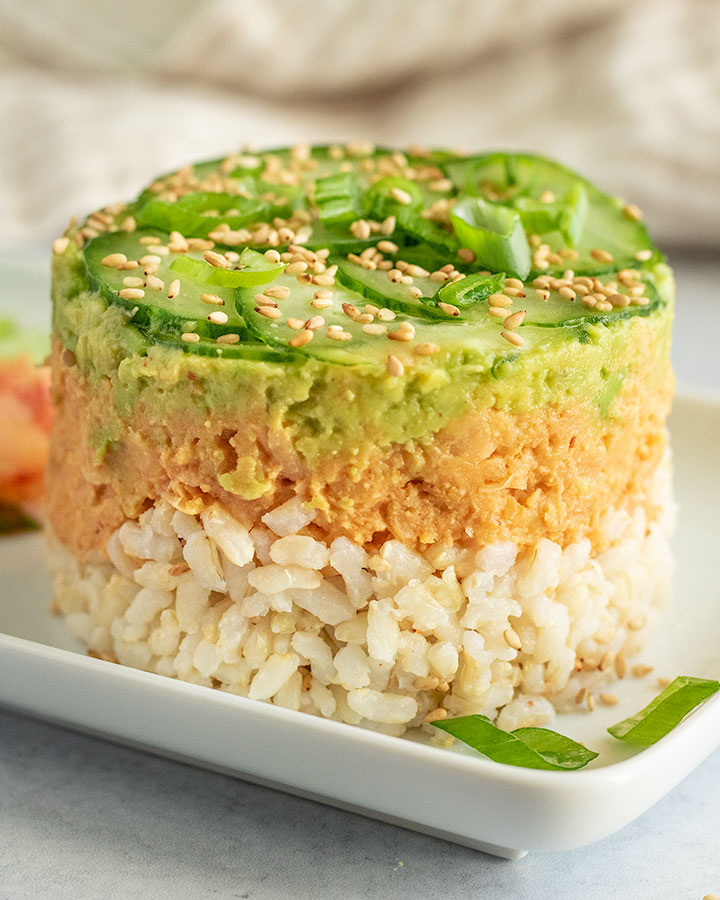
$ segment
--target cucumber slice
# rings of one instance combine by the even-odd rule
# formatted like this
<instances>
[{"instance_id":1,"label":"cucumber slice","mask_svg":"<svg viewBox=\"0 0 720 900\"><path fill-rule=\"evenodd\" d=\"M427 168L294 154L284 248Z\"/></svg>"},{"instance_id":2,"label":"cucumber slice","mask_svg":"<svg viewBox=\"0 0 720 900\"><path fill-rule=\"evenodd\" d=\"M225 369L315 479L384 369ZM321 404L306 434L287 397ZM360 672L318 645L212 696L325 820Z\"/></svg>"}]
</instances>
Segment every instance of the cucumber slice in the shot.
<instances>
[{"instance_id":1,"label":"cucumber slice","mask_svg":"<svg viewBox=\"0 0 720 900\"><path fill-rule=\"evenodd\" d=\"M84 259L91 288L96 290L109 302L127 309L134 323L149 336L175 335L178 339L184 332L195 332L212 340L226 333L237 333L242 338L247 336L247 329L243 320L237 313L233 299L233 289L221 286L209 287L189 278L179 278L172 266L179 257L171 254L159 255L153 253L153 248L164 244L151 245L142 243L142 238L168 239L162 233L148 230L139 230L133 233L117 232L109 233L93 239L84 247ZM125 269L103 264L103 260L118 254L130 261L138 261L138 267ZM144 274L144 265L139 261L149 257L160 261L147 264L158 267L150 279ZM227 315L227 322L213 322L207 317L218 310ZM170 285L176 280L181 280L179 293L174 297L168 297ZM209 303L203 301L202 295L212 293L221 302ZM195 254L195 259L189 255L187 260L211 268ZM163 289L157 290L147 285L135 286L135 279ZM136 295L135 291L143 291L143 296ZM130 285L125 283L125 279L131 279Z\"/></svg>"},{"instance_id":2,"label":"cucumber slice","mask_svg":"<svg viewBox=\"0 0 720 900\"><path fill-rule=\"evenodd\" d=\"M624 215L621 201L606 194L574 172L547 158L518 154L494 153L445 163L446 171L460 191L505 204L522 212L530 206L541 207L548 191L558 200L571 198L578 185L583 187L587 201L586 214L573 248L579 254L576 259L550 265L549 271L560 271L569 267L579 274L597 274L639 265L635 255L639 251L650 251L650 257L645 261L649 267L661 261L662 256L651 240L643 223ZM541 234L542 239L556 252L570 246L558 229ZM593 256L591 250L606 250L613 258L605 264ZM567 221L565 231L577 231L577 225ZM585 205L579 199L576 205Z\"/></svg>"}]
</instances>

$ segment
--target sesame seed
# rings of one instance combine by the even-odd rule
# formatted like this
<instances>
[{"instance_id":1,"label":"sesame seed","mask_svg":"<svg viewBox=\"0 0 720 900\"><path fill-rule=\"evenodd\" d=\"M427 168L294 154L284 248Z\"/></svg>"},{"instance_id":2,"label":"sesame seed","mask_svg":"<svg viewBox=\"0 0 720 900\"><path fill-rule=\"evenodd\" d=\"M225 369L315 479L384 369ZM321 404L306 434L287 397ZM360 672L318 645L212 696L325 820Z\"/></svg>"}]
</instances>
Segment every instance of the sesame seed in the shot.
<instances>
[{"instance_id":1,"label":"sesame seed","mask_svg":"<svg viewBox=\"0 0 720 900\"><path fill-rule=\"evenodd\" d=\"M625 657L621 655L618 655L615 660L615 664L614 664L616 675L617 673L618 678L623 679L625 676L627 669L627 663Z\"/></svg>"},{"instance_id":2,"label":"sesame seed","mask_svg":"<svg viewBox=\"0 0 720 900\"><path fill-rule=\"evenodd\" d=\"M522 643L520 638L516 631L511 627L509 627L504 631L503 635L508 646L517 651L521 650Z\"/></svg>"},{"instance_id":3,"label":"sesame seed","mask_svg":"<svg viewBox=\"0 0 720 900\"><path fill-rule=\"evenodd\" d=\"M200 298L203 303L210 305L224 306L224 300L217 295L210 293L203 293Z\"/></svg>"},{"instance_id":4,"label":"sesame seed","mask_svg":"<svg viewBox=\"0 0 720 900\"><path fill-rule=\"evenodd\" d=\"M611 294L607 299L610 304L615 308L623 308L627 307L630 303L630 299L628 296L620 294Z\"/></svg>"},{"instance_id":5,"label":"sesame seed","mask_svg":"<svg viewBox=\"0 0 720 900\"><path fill-rule=\"evenodd\" d=\"M55 255L60 255L64 253L67 248L69 244L69 237L61 237L52 242L52 253Z\"/></svg>"},{"instance_id":6,"label":"sesame seed","mask_svg":"<svg viewBox=\"0 0 720 900\"><path fill-rule=\"evenodd\" d=\"M145 283L144 279L139 277L133 276L125 276L122 282L125 287L138 287L142 288Z\"/></svg>"},{"instance_id":7,"label":"sesame seed","mask_svg":"<svg viewBox=\"0 0 720 900\"><path fill-rule=\"evenodd\" d=\"M373 320L373 315L368 313L362 313L356 317L355 321L359 323L371 323Z\"/></svg>"},{"instance_id":8,"label":"sesame seed","mask_svg":"<svg viewBox=\"0 0 720 900\"><path fill-rule=\"evenodd\" d=\"M304 320L292 317L291 317L286 320L287 326L294 330L302 330L305 326Z\"/></svg>"},{"instance_id":9,"label":"sesame seed","mask_svg":"<svg viewBox=\"0 0 720 900\"><path fill-rule=\"evenodd\" d=\"M355 306L351 304L344 302L342 305L342 309L345 314L350 318L354 320L361 314L359 309Z\"/></svg>"},{"instance_id":10,"label":"sesame seed","mask_svg":"<svg viewBox=\"0 0 720 900\"><path fill-rule=\"evenodd\" d=\"M628 218L632 220L640 220L643 218L643 214L640 208L635 204L631 203L624 206L622 211L624 215Z\"/></svg>"},{"instance_id":11,"label":"sesame seed","mask_svg":"<svg viewBox=\"0 0 720 900\"><path fill-rule=\"evenodd\" d=\"M141 289L137 288L122 288L118 293L118 297L125 299L142 299L145 295L145 291Z\"/></svg>"},{"instance_id":12,"label":"sesame seed","mask_svg":"<svg viewBox=\"0 0 720 900\"><path fill-rule=\"evenodd\" d=\"M540 197L540 203L553 203L555 200L555 193L551 190L544 190Z\"/></svg>"},{"instance_id":13,"label":"sesame seed","mask_svg":"<svg viewBox=\"0 0 720 900\"><path fill-rule=\"evenodd\" d=\"M396 314L394 311L387 308L381 308L377 313L377 318L383 321L391 321L396 318Z\"/></svg>"},{"instance_id":14,"label":"sesame seed","mask_svg":"<svg viewBox=\"0 0 720 900\"><path fill-rule=\"evenodd\" d=\"M514 332L503 331L501 334L502 337L510 343L516 346L522 346L524 343L524 339L519 335Z\"/></svg>"},{"instance_id":15,"label":"sesame seed","mask_svg":"<svg viewBox=\"0 0 720 900\"><path fill-rule=\"evenodd\" d=\"M370 323L362 325L362 330L365 334L372 335L383 335L387 333L387 326L380 323Z\"/></svg>"},{"instance_id":16,"label":"sesame seed","mask_svg":"<svg viewBox=\"0 0 720 900\"><path fill-rule=\"evenodd\" d=\"M333 301L329 298L325 299L315 296L310 304L313 308L320 309L330 309L333 305ZM333 293L331 292L325 292L328 293Z\"/></svg>"},{"instance_id":17,"label":"sesame seed","mask_svg":"<svg viewBox=\"0 0 720 900\"><path fill-rule=\"evenodd\" d=\"M314 332L308 329L303 330L298 332L294 337L289 340L289 345L295 347L303 346L313 340Z\"/></svg>"},{"instance_id":18,"label":"sesame seed","mask_svg":"<svg viewBox=\"0 0 720 900\"><path fill-rule=\"evenodd\" d=\"M505 283L505 287L517 288L521 290L524 288L523 282L518 279L512 278L506 278Z\"/></svg>"},{"instance_id":19,"label":"sesame seed","mask_svg":"<svg viewBox=\"0 0 720 900\"><path fill-rule=\"evenodd\" d=\"M448 710L441 707L437 707L426 714L423 719L424 723L429 723L447 718L448 714ZM403 866L403 862L399 862L399 866Z\"/></svg>"},{"instance_id":20,"label":"sesame seed","mask_svg":"<svg viewBox=\"0 0 720 900\"><path fill-rule=\"evenodd\" d=\"M508 316L504 321L504 327L510 332L522 324L526 316L526 310L520 310Z\"/></svg>"},{"instance_id":21,"label":"sesame seed","mask_svg":"<svg viewBox=\"0 0 720 900\"><path fill-rule=\"evenodd\" d=\"M398 245L391 241L387 240L380 240L377 245L377 249L383 253L392 254L397 253L399 249Z\"/></svg>"},{"instance_id":22,"label":"sesame seed","mask_svg":"<svg viewBox=\"0 0 720 900\"><path fill-rule=\"evenodd\" d=\"M240 335L233 333L217 336L216 342L222 344L237 344L240 340Z\"/></svg>"},{"instance_id":23,"label":"sesame seed","mask_svg":"<svg viewBox=\"0 0 720 900\"><path fill-rule=\"evenodd\" d=\"M318 315L314 315L308 319L305 323L304 327L309 330L313 331L322 328L325 324L325 320L322 316Z\"/></svg>"},{"instance_id":24,"label":"sesame seed","mask_svg":"<svg viewBox=\"0 0 720 900\"><path fill-rule=\"evenodd\" d=\"M331 331L329 328L327 332L327 337L333 340L340 341L348 341L352 340L352 335L348 332L341 329Z\"/></svg>"},{"instance_id":25,"label":"sesame seed","mask_svg":"<svg viewBox=\"0 0 720 900\"><path fill-rule=\"evenodd\" d=\"M596 249L598 248L590 250L590 255L595 259L600 262L609 263L613 262L614 258L609 252L603 249Z\"/></svg>"},{"instance_id":26,"label":"sesame seed","mask_svg":"<svg viewBox=\"0 0 720 900\"><path fill-rule=\"evenodd\" d=\"M171 283L168 289L168 299L173 299L180 293L181 284L179 280L175 278Z\"/></svg>"},{"instance_id":27,"label":"sesame seed","mask_svg":"<svg viewBox=\"0 0 720 900\"><path fill-rule=\"evenodd\" d=\"M582 703L584 701L587 694L587 687L583 686L578 692L575 697L575 703L578 704Z\"/></svg>"},{"instance_id":28,"label":"sesame seed","mask_svg":"<svg viewBox=\"0 0 720 900\"><path fill-rule=\"evenodd\" d=\"M264 305L262 306L255 307L255 311L260 314L270 319L278 319L282 317L281 311L275 306Z\"/></svg>"},{"instance_id":29,"label":"sesame seed","mask_svg":"<svg viewBox=\"0 0 720 900\"><path fill-rule=\"evenodd\" d=\"M492 306L488 306L488 314L492 317L505 320L507 318L511 315L511 311L508 309Z\"/></svg>"},{"instance_id":30,"label":"sesame seed","mask_svg":"<svg viewBox=\"0 0 720 900\"><path fill-rule=\"evenodd\" d=\"M224 311L218 310L210 313L207 318L211 323L216 324L226 324L229 319L228 315Z\"/></svg>"},{"instance_id":31,"label":"sesame seed","mask_svg":"<svg viewBox=\"0 0 720 900\"><path fill-rule=\"evenodd\" d=\"M152 245L161 244L162 242L160 237L156 236L143 236L139 238L139 243L147 246Z\"/></svg>"},{"instance_id":32,"label":"sesame seed","mask_svg":"<svg viewBox=\"0 0 720 900\"><path fill-rule=\"evenodd\" d=\"M423 296L423 292L418 288L414 286L408 287L408 294L414 299L418 299Z\"/></svg>"},{"instance_id":33,"label":"sesame seed","mask_svg":"<svg viewBox=\"0 0 720 900\"><path fill-rule=\"evenodd\" d=\"M645 664L637 664L631 668L632 673L633 677L638 678L642 678L646 676L653 671L653 666Z\"/></svg>"},{"instance_id":34,"label":"sesame seed","mask_svg":"<svg viewBox=\"0 0 720 900\"><path fill-rule=\"evenodd\" d=\"M588 693L586 702L588 710L591 712L595 709L595 698L592 693Z\"/></svg>"},{"instance_id":35,"label":"sesame seed","mask_svg":"<svg viewBox=\"0 0 720 900\"><path fill-rule=\"evenodd\" d=\"M128 233L134 232L136 229L136 219L132 216L127 216L121 224L121 229Z\"/></svg>"},{"instance_id":36,"label":"sesame seed","mask_svg":"<svg viewBox=\"0 0 720 900\"><path fill-rule=\"evenodd\" d=\"M544 302L548 300L550 293L548 290L540 289L536 291L537 296Z\"/></svg>"},{"instance_id":37,"label":"sesame seed","mask_svg":"<svg viewBox=\"0 0 720 900\"><path fill-rule=\"evenodd\" d=\"M438 303L438 307L445 313L450 316L456 317L460 315L460 311L458 307L441 301Z\"/></svg>"},{"instance_id":38,"label":"sesame seed","mask_svg":"<svg viewBox=\"0 0 720 900\"><path fill-rule=\"evenodd\" d=\"M429 182L428 186L431 191L442 192L447 192L452 190L453 186L453 182L447 178L442 178Z\"/></svg>"},{"instance_id":39,"label":"sesame seed","mask_svg":"<svg viewBox=\"0 0 720 900\"><path fill-rule=\"evenodd\" d=\"M440 351L440 346L433 342L423 342L414 347L414 354L421 356L432 356Z\"/></svg>"},{"instance_id":40,"label":"sesame seed","mask_svg":"<svg viewBox=\"0 0 720 900\"><path fill-rule=\"evenodd\" d=\"M322 289L314 292L314 299L325 300L331 300L334 294L333 290Z\"/></svg>"},{"instance_id":41,"label":"sesame seed","mask_svg":"<svg viewBox=\"0 0 720 900\"><path fill-rule=\"evenodd\" d=\"M672 683L672 679L665 677L657 677L656 681L659 687L664 688L668 686Z\"/></svg>"},{"instance_id":42,"label":"sesame seed","mask_svg":"<svg viewBox=\"0 0 720 900\"><path fill-rule=\"evenodd\" d=\"M398 203L402 205L410 205L412 202L412 196L406 191L397 187L393 187L389 192L389 196Z\"/></svg>"},{"instance_id":43,"label":"sesame seed","mask_svg":"<svg viewBox=\"0 0 720 900\"><path fill-rule=\"evenodd\" d=\"M329 269L328 272L322 274L316 275L312 278L312 283L319 285L326 286L330 286L334 285L335 281L333 274L330 274Z\"/></svg>"},{"instance_id":44,"label":"sesame seed","mask_svg":"<svg viewBox=\"0 0 720 900\"><path fill-rule=\"evenodd\" d=\"M200 341L200 336L196 333L190 332L186 332L181 335L182 342L191 343L195 343Z\"/></svg>"},{"instance_id":45,"label":"sesame seed","mask_svg":"<svg viewBox=\"0 0 720 900\"><path fill-rule=\"evenodd\" d=\"M524 298L527 294L519 288L514 287L510 286L503 289L503 293L507 296L513 297Z\"/></svg>"},{"instance_id":46,"label":"sesame seed","mask_svg":"<svg viewBox=\"0 0 720 900\"><path fill-rule=\"evenodd\" d=\"M383 222L381 228L382 233L388 235L392 234L395 230L396 226L396 217L392 215L386 218Z\"/></svg>"},{"instance_id":47,"label":"sesame seed","mask_svg":"<svg viewBox=\"0 0 720 900\"><path fill-rule=\"evenodd\" d=\"M505 294L495 293L488 296L488 304L493 307L508 308L512 306L513 302L512 298L508 297Z\"/></svg>"},{"instance_id":48,"label":"sesame seed","mask_svg":"<svg viewBox=\"0 0 720 900\"><path fill-rule=\"evenodd\" d=\"M267 297L278 300L286 299L290 294L290 287L283 285L280 285L268 288L262 293Z\"/></svg>"},{"instance_id":49,"label":"sesame seed","mask_svg":"<svg viewBox=\"0 0 720 900\"><path fill-rule=\"evenodd\" d=\"M146 277L146 286L151 289L155 291L162 291L165 289L165 285L164 281L155 275L151 274Z\"/></svg>"},{"instance_id":50,"label":"sesame seed","mask_svg":"<svg viewBox=\"0 0 720 900\"><path fill-rule=\"evenodd\" d=\"M139 259L139 264L144 265L158 265L162 262L161 257L155 254L146 254Z\"/></svg>"},{"instance_id":51,"label":"sesame seed","mask_svg":"<svg viewBox=\"0 0 720 900\"><path fill-rule=\"evenodd\" d=\"M573 289L568 286L561 286L558 290L558 294L564 298L573 302L576 298L576 293Z\"/></svg>"},{"instance_id":52,"label":"sesame seed","mask_svg":"<svg viewBox=\"0 0 720 900\"><path fill-rule=\"evenodd\" d=\"M619 699L617 695L606 693L601 693L599 696L600 700L604 705L611 706L617 705L619 703Z\"/></svg>"},{"instance_id":53,"label":"sesame seed","mask_svg":"<svg viewBox=\"0 0 720 900\"><path fill-rule=\"evenodd\" d=\"M101 261L101 265L112 268L116 268L118 265L127 261L126 255L122 253L113 253L104 257Z\"/></svg>"},{"instance_id":54,"label":"sesame seed","mask_svg":"<svg viewBox=\"0 0 720 900\"><path fill-rule=\"evenodd\" d=\"M268 249L264 254L264 258L273 263L280 263L281 259L280 253L274 249Z\"/></svg>"},{"instance_id":55,"label":"sesame seed","mask_svg":"<svg viewBox=\"0 0 720 900\"><path fill-rule=\"evenodd\" d=\"M642 297L633 297L630 302L634 306L645 306L649 304L650 300L648 297L640 296Z\"/></svg>"},{"instance_id":56,"label":"sesame seed","mask_svg":"<svg viewBox=\"0 0 720 900\"><path fill-rule=\"evenodd\" d=\"M389 355L386 361L386 372L393 377L400 377L405 373L405 368L401 360L397 356Z\"/></svg>"},{"instance_id":57,"label":"sesame seed","mask_svg":"<svg viewBox=\"0 0 720 900\"><path fill-rule=\"evenodd\" d=\"M359 240L365 240L370 237L371 231L369 223L367 221L360 219L351 223L349 229L352 235Z\"/></svg>"},{"instance_id":58,"label":"sesame seed","mask_svg":"<svg viewBox=\"0 0 720 900\"><path fill-rule=\"evenodd\" d=\"M407 342L412 341L415 335L414 330L406 327L407 323L403 323L395 329L387 334L388 338L394 341Z\"/></svg>"},{"instance_id":59,"label":"sesame seed","mask_svg":"<svg viewBox=\"0 0 720 900\"><path fill-rule=\"evenodd\" d=\"M203 253L203 257L206 262L215 267L226 269L229 268L229 262L223 255L211 250L205 250Z\"/></svg>"},{"instance_id":60,"label":"sesame seed","mask_svg":"<svg viewBox=\"0 0 720 900\"><path fill-rule=\"evenodd\" d=\"M652 256L652 251L648 249L644 249L646 250L641 250L636 252L634 256L638 261L648 261Z\"/></svg>"}]
</instances>

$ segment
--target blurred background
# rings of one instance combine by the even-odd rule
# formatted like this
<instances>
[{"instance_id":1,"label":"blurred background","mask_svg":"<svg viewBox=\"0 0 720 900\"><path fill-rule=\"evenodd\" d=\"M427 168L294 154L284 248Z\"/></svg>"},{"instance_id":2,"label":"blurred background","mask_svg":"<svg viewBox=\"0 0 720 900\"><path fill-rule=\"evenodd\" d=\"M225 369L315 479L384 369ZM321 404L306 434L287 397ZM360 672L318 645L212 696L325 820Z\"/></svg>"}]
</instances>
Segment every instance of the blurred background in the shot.
<instances>
[{"instance_id":1,"label":"blurred background","mask_svg":"<svg viewBox=\"0 0 720 900\"><path fill-rule=\"evenodd\" d=\"M720 4L717 0L361 0L53 0L0 0L0 261L0 293L6 297L18 287L47 296L47 247L71 216L133 195L158 173L199 158L220 156L247 144L258 148L303 141L338 141L360 138L401 145L416 143L465 149L518 148L552 155L642 208L653 234L686 274L680 288L698 295L720 275ZM677 326L688 330L689 379L704 381L720 368L716 356L693 352L689 317Z\"/></svg>"},{"instance_id":2,"label":"blurred background","mask_svg":"<svg viewBox=\"0 0 720 900\"><path fill-rule=\"evenodd\" d=\"M658 240L673 244L718 246L720 233L720 4L715 0L377 0L51 0L0 0L0 234L5 242L49 242L70 215L134 195L153 175L200 157L222 155L246 143L262 147L285 143L365 138L396 144L417 143L466 149L519 148L550 154L641 206Z\"/></svg>"}]
</instances>

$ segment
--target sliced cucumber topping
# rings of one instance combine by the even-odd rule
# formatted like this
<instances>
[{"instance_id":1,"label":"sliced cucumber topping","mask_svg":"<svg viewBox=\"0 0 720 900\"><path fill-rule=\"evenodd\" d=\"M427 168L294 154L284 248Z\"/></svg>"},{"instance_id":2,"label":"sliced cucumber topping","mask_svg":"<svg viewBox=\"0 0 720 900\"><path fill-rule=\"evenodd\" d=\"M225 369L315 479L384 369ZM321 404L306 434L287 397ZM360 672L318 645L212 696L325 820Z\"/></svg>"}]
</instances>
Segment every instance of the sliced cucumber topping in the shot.
<instances>
[{"instance_id":1,"label":"sliced cucumber topping","mask_svg":"<svg viewBox=\"0 0 720 900\"><path fill-rule=\"evenodd\" d=\"M351 143L345 146L284 148L201 163L158 179L130 206L89 216L83 253L90 286L127 313L129 326L139 328L149 339L191 353L234 359L304 361L311 357L332 364L385 366L388 355L417 367L453 358L497 373L513 359L550 339L586 340L591 326L651 313L664 302L654 287L653 273L662 259L633 207L627 207L561 165L540 157L500 153L464 158L442 151L397 151Z\"/></svg>"}]
</instances>

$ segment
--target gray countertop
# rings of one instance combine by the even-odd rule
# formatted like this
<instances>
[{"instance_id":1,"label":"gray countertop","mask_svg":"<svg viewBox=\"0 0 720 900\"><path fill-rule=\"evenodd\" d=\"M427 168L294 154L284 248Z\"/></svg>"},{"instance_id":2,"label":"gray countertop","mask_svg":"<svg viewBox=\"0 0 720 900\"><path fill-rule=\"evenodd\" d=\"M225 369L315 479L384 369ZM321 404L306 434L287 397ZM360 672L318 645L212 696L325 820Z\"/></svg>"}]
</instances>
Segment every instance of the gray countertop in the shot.
<instances>
[{"instance_id":1,"label":"gray countertop","mask_svg":"<svg viewBox=\"0 0 720 900\"><path fill-rule=\"evenodd\" d=\"M706 893L720 894L720 750L654 808L617 834L593 846L561 854L533 854L513 863L267 789L35 722L9 712L0 712L0 900L128 900L204 900L208 898L331 900L338 898L527 898L531 900L701 900ZM720 356L716 334L720 331L719 265L716 256L675 255L679 294L674 360L680 382L720 391ZM22 284L40 292L46 289L45 272L34 263L7 259L0 267L0 291Z\"/></svg>"}]
</instances>

